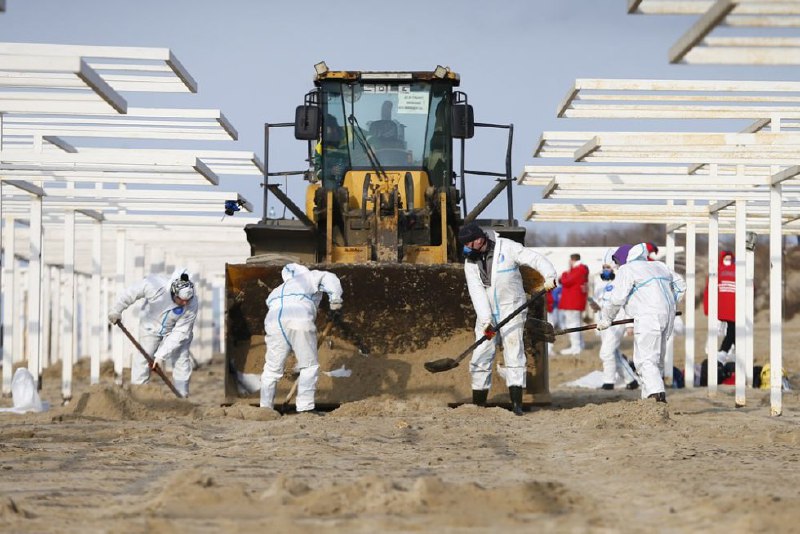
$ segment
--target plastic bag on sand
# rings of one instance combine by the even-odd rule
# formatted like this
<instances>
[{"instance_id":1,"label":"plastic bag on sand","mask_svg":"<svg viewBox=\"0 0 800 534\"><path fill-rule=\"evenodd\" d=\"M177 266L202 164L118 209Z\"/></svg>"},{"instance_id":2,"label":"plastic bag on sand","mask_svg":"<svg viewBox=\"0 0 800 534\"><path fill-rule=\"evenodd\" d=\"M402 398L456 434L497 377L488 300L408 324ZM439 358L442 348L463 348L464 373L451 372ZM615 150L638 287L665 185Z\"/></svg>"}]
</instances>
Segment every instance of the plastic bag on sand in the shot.
<instances>
[{"instance_id":1,"label":"plastic bag on sand","mask_svg":"<svg viewBox=\"0 0 800 534\"><path fill-rule=\"evenodd\" d=\"M28 412L41 412L49 409L48 403L42 402L38 394L34 379L30 372L25 368L18 368L13 376L11 388L12 390L13 408L0 408L0 412L9 412L22 414Z\"/></svg>"},{"instance_id":2,"label":"plastic bag on sand","mask_svg":"<svg viewBox=\"0 0 800 534\"><path fill-rule=\"evenodd\" d=\"M340 368L330 371L324 372L327 376L339 378L343 378L350 377L352 373L352 370L346 369L344 363Z\"/></svg>"}]
</instances>

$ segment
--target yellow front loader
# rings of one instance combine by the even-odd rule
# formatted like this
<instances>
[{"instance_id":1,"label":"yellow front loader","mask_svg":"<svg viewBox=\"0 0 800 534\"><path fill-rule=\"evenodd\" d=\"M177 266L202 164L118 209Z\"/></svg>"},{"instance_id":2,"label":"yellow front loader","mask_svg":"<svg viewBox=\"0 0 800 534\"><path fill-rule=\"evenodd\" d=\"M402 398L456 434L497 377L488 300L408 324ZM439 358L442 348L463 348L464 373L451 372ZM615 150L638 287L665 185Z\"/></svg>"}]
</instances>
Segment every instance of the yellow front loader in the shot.
<instances>
[{"instance_id":1,"label":"yellow front loader","mask_svg":"<svg viewBox=\"0 0 800 534\"><path fill-rule=\"evenodd\" d=\"M336 273L343 283L345 307L341 322L333 327L333 341L320 348L321 371L339 370L350 377L321 375L316 402L324 406L382 395L402 398L423 395L454 403L466 401L470 394L467 367L433 376L422 368L425 360L457 353L473 341L474 315L464 280L461 250L455 239L460 225L475 220L499 234L523 242L525 229L517 226L511 212L511 146L514 125L476 123L465 93L458 91L459 76L443 66L431 71L384 72L332 71L323 63L316 65L315 89L307 94L292 123L268 123L265 127L264 217L259 223L245 227L252 255L247 264L226 266L226 398L256 396L265 353L263 324L268 292L281 283L280 270L290 260ZM468 171L464 169L466 139L472 138L476 127L501 128L509 132L505 172ZM296 138L308 142L308 170L273 173L269 168L269 148L272 129L292 126ZM545 346L541 343L529 343L528 402L549 403ZM498 179L493 189L467 214L465 177L469 173ZM269 178L301 175L308 183L304 208L297 205ZM505 189L508 196L508 219L504 221L477 220L478 215ZM267 218L270 196L287 207L295 219ZM538 272L523 271L527 291L531 292L543 282ZM454 144L460 144L460 174L454 172ZM528 315L544 319L544 303L540 301ZM324 302L318 318L320 330L326 319Z\"/></svg>"}]
</instances>

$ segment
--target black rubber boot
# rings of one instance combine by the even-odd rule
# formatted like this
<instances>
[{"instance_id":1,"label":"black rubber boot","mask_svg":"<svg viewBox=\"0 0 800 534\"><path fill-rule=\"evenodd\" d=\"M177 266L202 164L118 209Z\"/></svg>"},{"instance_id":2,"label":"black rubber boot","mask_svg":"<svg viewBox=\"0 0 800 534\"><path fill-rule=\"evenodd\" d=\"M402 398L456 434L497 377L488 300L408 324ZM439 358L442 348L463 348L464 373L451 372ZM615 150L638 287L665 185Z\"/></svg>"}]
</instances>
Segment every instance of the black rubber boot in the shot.
<instances>
[{"instance_id":1,"label":"black rubber boot","mask_svg":"<svg viewBox=\"0 0 800 534\"><path fill-rule=\"evenodd\" d=\"M639 385L638 381L634 380L633 381L629 383L626 385L626 389L630 390L634 390L638 389Z\"/></svg>"},{"instance_id":2,"label":"black rubber boot","mask_svg":"<svg viewBox=\"0 0 800 534\"><path fill-rule=\"evenodd\" d=\"M519 416L523 416L523 410L522 399L523 391L521 386L509 386L509 393L512 404L512 410L515 415Z\"/></svg>"},{"instance_id":3,"label":"black rubber boot","mask_svg":"<svg viewBox=\"0 0 800 534\"><path fill-rule=\"evenodd\" d=\"M661 392L659 393L655 393L648 396L648 398L652 398L656 400L658 402L667 403L666 398L665 392Z\"/></svg>"},{"instance_id":4,"label":"black rubber boot","mask_svg":"<svg viewBox=\"0 0 800 534\"><path fill-rule=\"evenodd\" d=\"M614 388L614 384L610 383L603 383L601 387L602 390L613 390Z\"/></svg>"},{"instance_id":5,"label":"black rubber boot","mask_svg":"<svg viewBox=\"0 0 800 534\"><path fill-rule=\"evenodd\" d=\"M472 390L472 394L473 404L478 406L485 407L486 405L489 390Z\"/></svg>"}]
</instances>

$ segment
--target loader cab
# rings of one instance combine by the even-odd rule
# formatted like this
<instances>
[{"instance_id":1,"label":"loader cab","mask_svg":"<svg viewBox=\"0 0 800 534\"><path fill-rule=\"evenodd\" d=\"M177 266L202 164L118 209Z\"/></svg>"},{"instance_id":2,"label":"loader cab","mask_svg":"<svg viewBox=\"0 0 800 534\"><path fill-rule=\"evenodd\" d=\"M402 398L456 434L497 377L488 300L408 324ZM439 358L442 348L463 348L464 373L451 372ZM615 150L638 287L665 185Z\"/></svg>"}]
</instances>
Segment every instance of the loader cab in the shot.
<instances>
[{"instance_id":1,"label":"loader cab","mask_svg":"<svg viewBox=\"0 0 800 534\"><path fill-rule=\"evenodd\" d=\"M454 86L458 81L457 77L441 79L410 73L403 79L393 79L388 76L402 73L363 73L357 77L340 77L333 72L316 80L321 120L320 137L316 150L318 176L326 189L334 189L341 186L348 171L373 171L375 166L394 171L423 171L434 189L452 184L452 169L451 110Z\"/></svg>"}]
</instances>

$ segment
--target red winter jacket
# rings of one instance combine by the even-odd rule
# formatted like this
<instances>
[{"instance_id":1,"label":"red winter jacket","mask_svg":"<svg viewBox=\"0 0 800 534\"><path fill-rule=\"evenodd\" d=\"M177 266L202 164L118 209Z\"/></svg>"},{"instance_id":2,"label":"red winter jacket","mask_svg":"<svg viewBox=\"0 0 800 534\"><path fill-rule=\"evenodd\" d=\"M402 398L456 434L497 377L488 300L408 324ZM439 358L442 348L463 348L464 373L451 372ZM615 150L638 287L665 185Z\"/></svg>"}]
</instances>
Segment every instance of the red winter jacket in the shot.
<instances>
[{"instance_id":1,"label":"red winter jacket","mask_svg":"<svg viewBox=\"0 0 800 534\"><path fill-rule=\"evenodd\" d=\"M719 255L718 264L718 320L723 321L735 321L735 258L732 252L726 251L720 251ZM704 293L704 313L708 316L708 277ZM722 261L724 257L729 255L732 259L731 266L725 266Z\"/></svg>"},{"instance_id":2,"label":"red winter jacket","mask_svg":"<svg viewBox=\"0 0 800 534\"><path fill-rule=\"evenodd\" d=\"M559 309L566 310L584 310L586 306L588 291L588 284L589 272L588 267L582 264L578 264L561 275L560 282L563 288L559 305Z\"/></svg>"},{"instance_id":3,"label":"red winter jacket","mask_svg":"<svg viewBox=\"0 0 800 534\"><path fill-rule=\"evenodd\" d=\"M546 294L546 305L547 311L548 313L552 313L554 309L554 303L555 305L554 299L550 291L549 293L549 290Z\"/></svg>"}]
</instances>

